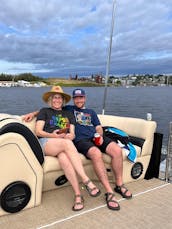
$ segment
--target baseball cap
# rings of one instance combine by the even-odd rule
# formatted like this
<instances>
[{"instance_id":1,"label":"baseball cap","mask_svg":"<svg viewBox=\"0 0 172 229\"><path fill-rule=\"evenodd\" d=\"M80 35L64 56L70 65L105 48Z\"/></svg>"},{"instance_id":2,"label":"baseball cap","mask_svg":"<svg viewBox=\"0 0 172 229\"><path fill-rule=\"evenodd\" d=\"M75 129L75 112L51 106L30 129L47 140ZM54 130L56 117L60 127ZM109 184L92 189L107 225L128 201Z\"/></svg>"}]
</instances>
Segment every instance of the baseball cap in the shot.
<instances>
[{"instance_id":1,"label":"baseball cap","mask_svg":"<svg viewBox=\"0 0 172 229\"><path fill-rule=\"evenodd\" d=\"M83 97L86 95L84 90L82 89L76 89L74 90L73 91L73 98L76 97L82 96Z\"/></svg>"}]
</instances>

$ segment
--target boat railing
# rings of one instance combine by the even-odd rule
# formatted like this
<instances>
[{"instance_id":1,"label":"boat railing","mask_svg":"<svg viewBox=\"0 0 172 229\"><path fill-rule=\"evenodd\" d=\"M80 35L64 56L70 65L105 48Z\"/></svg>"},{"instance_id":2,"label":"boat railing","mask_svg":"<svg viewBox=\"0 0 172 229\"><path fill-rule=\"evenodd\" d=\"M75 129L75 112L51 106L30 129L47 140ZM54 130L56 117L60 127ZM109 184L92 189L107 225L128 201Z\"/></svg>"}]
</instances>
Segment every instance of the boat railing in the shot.
<instances>
[{"instance_id":1,"label":"boat railing","mask_svg":"<svg viewBox=\"0 0 172 229\"><path fill-rule=\"evenodd\" d=\"M172 181L172 122L170 122L169 125L169 133L168 140L167 151L166 164L165 175L165 179L166 181L171 183Z\"/></svg>"}]
</instances>

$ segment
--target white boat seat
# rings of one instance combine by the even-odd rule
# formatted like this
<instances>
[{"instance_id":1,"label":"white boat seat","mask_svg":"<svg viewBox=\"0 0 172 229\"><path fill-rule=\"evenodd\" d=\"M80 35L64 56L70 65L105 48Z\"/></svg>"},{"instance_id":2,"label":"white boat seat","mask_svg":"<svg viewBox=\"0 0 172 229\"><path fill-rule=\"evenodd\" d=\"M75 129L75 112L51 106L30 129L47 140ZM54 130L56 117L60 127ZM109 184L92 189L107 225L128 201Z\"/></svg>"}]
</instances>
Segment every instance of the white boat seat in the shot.
<instances>
[{"instance_id":1,"label":"white boat seat","mask_svg":"<svg viewBox=\"0 0 172 229\"><path fill-rule=\"evenodd\" d=\"M35 134L35 118L30 122L26 122L22 121L22 116L11 115L7 114L0 114L0 126L1 130L0 141L0 196L11 183L13 185L16 181L20 183L24 182L28 186L31 191L31 197L25 208L35 207L41 203L42 192L58 188L63 186L70 185L65 178L63 170L61 168L57 158L47 156L43 156L38 140ZM156 122L136 118L112 116L110 115L98 115L103 126L113 126L122 130L134 137L136 141L139 139L143 139L143 145L141 146L134 145L137 152L137 162L134 164L129 162L124 151L123 152L123 179L124 183L135 181L140 179L144 179L149 163L151 157L154 138L154 134L156 130ZM98 180L96 175L92 166L91 160L86 159L81 153L80 155L81 159L88 176L93 180ZM107 155L103 153L103 160L104 160L110 182L114 182L115 180L111 168L111 158ZM0 216L9 213L8 211L4 210L1 205L0 210ZM133 167L136 163L135 177L132 176ZM137 174L139 166L141 166L141 170L140 174Z\"/></svg>"}]
</instances>

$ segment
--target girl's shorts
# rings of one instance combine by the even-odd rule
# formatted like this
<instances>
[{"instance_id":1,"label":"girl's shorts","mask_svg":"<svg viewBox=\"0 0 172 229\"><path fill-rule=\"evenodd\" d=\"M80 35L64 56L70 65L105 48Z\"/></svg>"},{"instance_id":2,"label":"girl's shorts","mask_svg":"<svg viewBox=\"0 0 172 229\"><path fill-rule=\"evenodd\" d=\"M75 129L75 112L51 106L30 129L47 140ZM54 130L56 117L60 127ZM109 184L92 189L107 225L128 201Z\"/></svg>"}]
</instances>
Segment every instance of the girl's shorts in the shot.
<instances>
[{"instance_id":1,"label":"girl's shorts","mask_svg":"<svg viewBox=\"0 0 172 229\"><path fill-rule=\"evenodd\" d=\"M39 142L41 146L44 153L45 156L44 148L46 143L47 143L48 139L49 138L39 138Z\"/></svg>"}]
</instances>

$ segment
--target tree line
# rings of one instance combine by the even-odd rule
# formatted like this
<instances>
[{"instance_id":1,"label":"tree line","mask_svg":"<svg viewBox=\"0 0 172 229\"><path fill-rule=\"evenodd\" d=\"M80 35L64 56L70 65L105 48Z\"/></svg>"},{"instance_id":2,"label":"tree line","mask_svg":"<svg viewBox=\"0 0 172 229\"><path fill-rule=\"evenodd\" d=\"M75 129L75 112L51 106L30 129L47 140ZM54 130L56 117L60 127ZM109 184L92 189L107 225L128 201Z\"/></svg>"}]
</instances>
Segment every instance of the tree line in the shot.
<instances>
[{"instance_id":1,"label":"tree line","mask_svg":"<svg viewBox=\"0 0 172 229\"><path fill-rule=\"evenodd\" d=\"M0 81L12 81L16 82L20 80L25 80L30 82L37 81L43 81L43 78L36 76L35 76L30 73L24 73L16 75L9 74L5 74L4 73L0 74Z\"/></svg>"}]
</instances>

